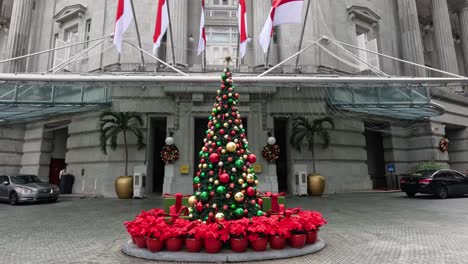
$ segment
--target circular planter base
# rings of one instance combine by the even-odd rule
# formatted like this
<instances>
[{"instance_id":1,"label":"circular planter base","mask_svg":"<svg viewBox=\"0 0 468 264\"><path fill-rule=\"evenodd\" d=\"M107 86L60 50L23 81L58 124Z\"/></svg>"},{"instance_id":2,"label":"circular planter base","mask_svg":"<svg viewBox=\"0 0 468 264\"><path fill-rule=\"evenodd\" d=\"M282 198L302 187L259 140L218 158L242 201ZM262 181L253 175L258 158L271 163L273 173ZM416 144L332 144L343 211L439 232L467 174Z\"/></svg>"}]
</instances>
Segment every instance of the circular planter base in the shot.
<instances>
[{"instance_id":1,"label":"circular planter base","mask_svg":"<svg viewBox=\"0 0 468 264\"><path fill-rule=\"evenodd\" d=\"M144 259L164 261L195 262L237 262L254 261L274 259L282 259L301 256L311 254L319 251L324 248L326 244L324 240L318 238L315 244L305 245L302 249L298 249L287 247L281 250L274 250L268 247L266 251L261 252L261 254L250 249L243 253L236 253L231 250L222 250L221 252L214 254L208 254L203 250L199 253L193 253L185 251L173 252L164 251L153 253L146 249L138 248L130 239L122 246L122 252L130 256Z\"/></svg>"}]
</instances>

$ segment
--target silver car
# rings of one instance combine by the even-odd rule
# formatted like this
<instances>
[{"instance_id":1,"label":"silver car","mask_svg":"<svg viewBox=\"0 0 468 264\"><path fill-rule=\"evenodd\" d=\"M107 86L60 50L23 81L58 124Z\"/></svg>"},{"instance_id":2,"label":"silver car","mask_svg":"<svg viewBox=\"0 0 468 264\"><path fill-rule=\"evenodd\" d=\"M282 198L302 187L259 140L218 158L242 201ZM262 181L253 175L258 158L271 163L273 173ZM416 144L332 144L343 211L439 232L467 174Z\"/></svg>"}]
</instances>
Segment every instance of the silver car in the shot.
<instances>
[{"instance_id":1,"label":"silver car","mask_svg":"<svg viewBox=\"0 0 468 264\"><path fill-rule=\"evenodd\" d=\"M17 176L0 176L0 200L4 200L9 201L11 205L15 205L22 202L26 202L47 201L55 202L58 198L60 192L58 186L42 182L37 176L31 175L19 175Z\"/></svg>"}]
</instances>

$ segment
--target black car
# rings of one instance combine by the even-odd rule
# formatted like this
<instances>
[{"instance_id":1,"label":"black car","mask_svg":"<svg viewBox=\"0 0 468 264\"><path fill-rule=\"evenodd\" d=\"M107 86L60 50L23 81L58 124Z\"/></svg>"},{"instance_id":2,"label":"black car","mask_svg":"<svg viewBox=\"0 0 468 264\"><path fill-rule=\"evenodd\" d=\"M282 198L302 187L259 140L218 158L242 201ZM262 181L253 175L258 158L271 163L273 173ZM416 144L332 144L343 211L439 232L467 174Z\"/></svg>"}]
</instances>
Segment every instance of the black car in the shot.
<instances>
[{"instance_id":1,"label":"black car","mask_svg":"<svg viewBox=\"0 0 468 264\"><path fill-rule=\"evenodd\" d=\"M432 170L420 171L415 174L405 176L400 179L400 186L402 191L406 193L410 197L414 197L416 193L429 194L433 194L442 199L446 198L450 195L461 195L468 194L468 178L460 172L454 170L445 169L436 171Z\"/></svg>"}]
</instances>

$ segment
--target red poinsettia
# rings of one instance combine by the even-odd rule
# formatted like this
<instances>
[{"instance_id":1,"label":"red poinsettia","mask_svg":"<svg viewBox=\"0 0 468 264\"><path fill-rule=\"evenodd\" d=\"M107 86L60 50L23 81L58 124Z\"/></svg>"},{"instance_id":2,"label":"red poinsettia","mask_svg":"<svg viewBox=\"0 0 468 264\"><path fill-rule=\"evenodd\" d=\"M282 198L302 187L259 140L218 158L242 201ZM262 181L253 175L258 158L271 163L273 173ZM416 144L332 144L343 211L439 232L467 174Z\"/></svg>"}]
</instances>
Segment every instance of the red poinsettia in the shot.
<instances>
[{"instance_id":1,"label":"red poinsettia","mask_svg":"<svg viewBox=\"0 0 468 264\"><path fill-rule=\"evenodd\" d=\"M322 226L326 224L327 224L327 222L323 217L321 213L316 211L302 211L297 214L301 217L304 228L308 231L317 230Z\"/></svg>"},{"instance_id":2,"label":"red poinsettia","mask_svg":"<svg viewBox=\"0 0 468 264\"><path fill-rule=\"evenodd\" d=\"M253 217L250 222L250 223L246 228L247 233L247 237L250 241L254 241L258 239L260 237L265 237L269 235L274 235L274 231L272 227L273 226L272 221L269 217L263 216L259 216L261 217Z\"/></svg>"},{"instance_id":3,"label":"red poinsettia","mask_svg":"<svg viewBox=\"0 0 468 264\"><path fill-rule=\"evenodd\" d=\"M164 211L160 209L153 209L148 211L143 211L138 215L136 217L134 221L128 221L124 223L128 233L132 236L153 237L158 238L164 233L166 228L166 224L163 217Z\"/></svg>"},{"instance_id":4,"label":"red poinsettia","mask_svg":"<svg viewBox=\"0 0 468 264\"><path fill-rule=\"evenodd\" d=\"M230 231L229 229L230 235L230 237L241 238L241 237L245 237L247 234L247 227L251 224L251 220L248 218L240 218L242 219L234 220L233 220L229 222L230 226Z\"/></svg>"},{"instance_id":5,"label":"red poinsettia","mask_svg":"<svg viewBox=\"0 0 468 264\"><path fill-rule=\"evenodd\" d=\"M219 239L223 241L227 241L229 238L229 230L230 230L228 221L219 221L221 222L201 223L198 227L197 234L198 232L199 238L208 239Z\"/></svg>"},{"instance_id":6,"label":"red poinsettia","mask_svg":"<svg viewBox=\"0 0 468 264\"><path fill-rule=\"evenodd\" d=\"M166 221L166 227L162 236L162 239L174 238L178 238L185 237L188 231L188 227L190 226L190 221L180 218L173 220L168 223Z\"/></svg>"}]
</instances>

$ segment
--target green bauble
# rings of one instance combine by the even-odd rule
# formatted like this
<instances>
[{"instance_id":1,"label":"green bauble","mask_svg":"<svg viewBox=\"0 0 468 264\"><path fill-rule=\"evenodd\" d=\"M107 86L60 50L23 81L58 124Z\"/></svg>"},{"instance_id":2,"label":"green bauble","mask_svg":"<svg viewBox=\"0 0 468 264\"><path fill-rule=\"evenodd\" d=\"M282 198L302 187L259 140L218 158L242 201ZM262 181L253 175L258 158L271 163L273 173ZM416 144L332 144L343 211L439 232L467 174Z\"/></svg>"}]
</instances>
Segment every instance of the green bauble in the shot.
<instances>
[{"instance_id":1,"label":"green bauble","mask_svg":"<svg viewBox=\"0 0 468 264\"><path fill-rule=\"evenodd\" d=\"M255 169L254 168L250 168L250 172L253 173L255 173Z\"/></svg>"},{"instance_id":2,"label":"green bauble","mask_svg":"<svg viewBox=\"0 0 468 264\"><path fill-rule=\"evenodd\" d=\"M218 145L216 146L221 146L221 142L219 141L215 143Z\"/></svg>"},{"instance_id":3,"label":"green bauble","mask_svg":"<svg viewBox=\"0 0 468 264\"><path fill-rule=\"evenodd\" d=\"M211 169L214 167L212 166L214 165L210 164L207 166Z\"/></svg>"},{"instance_id":4,"label":"green bauble","mask_svg":"<svg viewBox=\"0 0 468 264\"><path fill-rule=\"evenodd\" d=\"M257 212L257 216L263 216L263 211L259 210Z\"/></svg>"},{"instance_id":5,"label":"green bauble","mask_svg":"<svg viewBox=\"0 0 468 264\"><path fill-rule=\"evenodd\" d=\"M208 192L204 191L200 194L200 198L204 201L208 200L209 196Z\"/></svg>"},{"instance_id":6,"label":"green bauble","mask_svg":"<svg viewBox=\"0 0 468 264\"><path fill-rule=\"evenodd\" d=\"M234 181L234 176L231 176L230 179L230 181Z\"/></svg>"},{"instance_id":7,"label":"green bauble","mask_svg":"<svg viewBox=\"0 0 468 264\"><path fill-rule=\"evenodd\" d=\"M200 178L204 178L206 174L204 173L206 172L201 172L200 176L202 177Z\"/></svg>"},{"instance_id":8,"label":"green bauble","mask_svg":"<svg viewBox=\"0 0 468 264\"><path fill-rule=\"evenodd\" d=\"M210 191L214 188L210 185L208 187L209 192Z\"/></svg>"},{"instance_id":9,"label":"green bauble","mask_svg":"<svg viewBox=\"0 0 468 264\"><path fill-rule=\"evenodd\" d=\"M194 185L195 184L199 184L200 182L200 178L199 177L195 177L193 180Z\"/></svg>"},{"instance_id":10,"label":"green bauble","mask_svg":"<svg viewBox=\"0 0 468 264\"><path fill-rule=\"evenodd\" d=\"M245 129L241 129L241 132L244 133L245 133Z\"/></svg>"},{"instance_id":11,"label":"green bauble","mask_svg":"<svg viewBox=\"0 0 468 264\"><path fill-rule=\"evenodd\" d=\"M228 103L232 104L233 103L233 99L229 98L231 99L228 99Z\"/></svg>"},{"instance_id":12,"label":"green bauble","mask_svg":"<svg viewBox=\"0 0 468 264\"><path fill-rule=\"evenodd\" d=\"M208 118L209 120L213 120L211 119L214 117L210 116Z\"/></svg>"},{"instance_id":13,"label":"green bauble","mask_svg":"<svg viewBox=\"0 0 468 264\"><path fill-rule=\"evenodd\" d=\"M199 157L203 157L204 156L204 152L202 151L199 152Z\"/></svg>"},{"instance_id":14,"label":"green bauble","mask_svg":"<svg viewBox=\"0 0 468 264\"><path fill-rule=\"evenodd\" d=\"M234 204L232 204L231 207L232 210L236 209L236 205Z\"/></svg>"},{"instance_id":15,"label":"green bauble","mask_svg":"<svg viewBox=\"0 0 468 264\"><path fill-rule=\"evenodd\" d=\"M238 168L242 168L244 165L244 161L239 159L235 161L235 166Z\"/></svg>"},{"instance_id":16,"label":"green bauble","mask_svg":"<svg viewBox=\"0 0 468 264\"><path fill-rule=\"evenodd\" d=\"M216 129L219 129L221 126L218 122L215 126Z\"/></svg>"},{"instance_id":17,"label":"green bauble","mask_svg":"<svg viewBox=\"0 0 468 264\"><path fill-rule=\"evenodd\" d=\"M249 147L246 143L244 146L245 149L248 149Z\"/></svg>"},{"instance_id":18,"label":"green bauble","mask_svg":"<svg viewBox=\"0 0 468 264\"><path fill-rule=\"evenodd\" d=\"M227 77L226 73L222 73L221 76L221 77L224 81Z\"/></svg>"},{"instance_id":19,"label":"green bauble","mask_svg":"<svg viewBox=\"0 0 468 264\"><path fill-rule=\"evenodd\" d=\"M226 187L222 186L218 186L216 190L217 193L221 195L225 194L226 192Z\"/></svg>"},{"instance_id":20,"label":"green bauble","mask_svg":"<svg viewBox=\"0 0 468 264\"><path fill-rule=\"evenodd\" d=\"M234 212L234 214L238 217L240 217L244 215L244 210L241 208L237 208Z\"/></svg>"}]
</instances>

